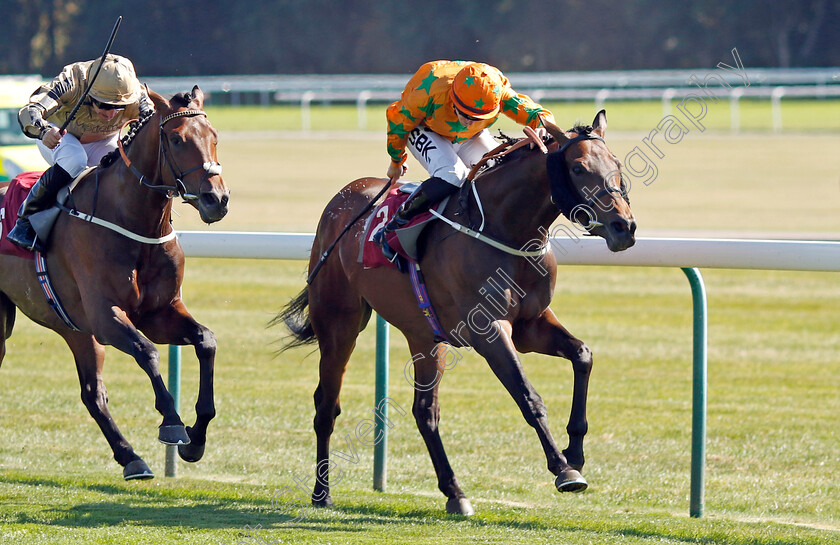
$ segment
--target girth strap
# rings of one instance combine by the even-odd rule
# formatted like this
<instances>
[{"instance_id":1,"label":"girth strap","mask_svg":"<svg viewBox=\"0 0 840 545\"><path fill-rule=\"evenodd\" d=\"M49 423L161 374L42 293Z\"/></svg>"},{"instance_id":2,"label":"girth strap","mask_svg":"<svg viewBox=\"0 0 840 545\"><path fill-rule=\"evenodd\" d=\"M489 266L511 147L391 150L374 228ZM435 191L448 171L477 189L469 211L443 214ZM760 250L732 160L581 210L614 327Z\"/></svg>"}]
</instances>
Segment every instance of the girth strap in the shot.
<instances>
[{"instance_id":1,"label":"girth strap","mask_svg":"<svg viewBox=\"0 0 840 545\"><path fill-rule=\"evenodd\" d=\"M48 304L58 317L71 329L75 331L81 331L72 321L66 312L53 288L47 271L46 260L42 254L36 251L35 254L35 263L36 275L40 285L44 293Z\"/></svg>"},{"instance_id":2,"label":"girth strap","mask_svg":"<svg viewBox=\"0 0 840 545\"><path fill-rule=\"evenodd\" d=\"M424 279L419 266L417 263L411 263L409 267L409 275L413 291L418 303L420 309L430 326L434 334L434 339L436 343L444 342L449 343L449 342L436 315L428 295Z\"/></svg>"}]
</instances>

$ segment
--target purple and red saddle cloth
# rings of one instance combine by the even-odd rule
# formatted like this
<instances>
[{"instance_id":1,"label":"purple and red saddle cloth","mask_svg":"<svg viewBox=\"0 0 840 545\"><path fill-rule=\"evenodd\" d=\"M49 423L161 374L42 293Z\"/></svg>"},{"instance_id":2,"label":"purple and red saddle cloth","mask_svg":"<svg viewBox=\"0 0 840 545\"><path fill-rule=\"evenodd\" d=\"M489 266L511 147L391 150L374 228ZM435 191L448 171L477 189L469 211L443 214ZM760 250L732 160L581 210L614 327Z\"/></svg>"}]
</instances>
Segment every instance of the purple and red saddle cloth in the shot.
<instances>
[{"instance_id":1,"label":"purple and red saddle cloth","mask_svg":"<svg viewBox=\"0 0 840 545\"><path fill-rule=\"evenodd\" d=\"M46 259L43 254L19 247L6 240L6 235L15 225L19 208L28 195L32 187L40 178L43 172L23 172L9 183L0 212L0 254L9 255L34 260L36 276L43 291L48 304L60 319L72 330L79 331L79 328L75 325L66 312L52 286L47 270Z\"/></svg>"},{"instance_id":2,"label":"purple and red saddle cloth","mask_svg":"<svg viewBox=\"0 0 840 545\"><path fill-rule=\"evenodd\" d=\"M424 212L416 216L405 226L387 235L386 241L396 253L408 263L408 272L412 288L419 307L434 334L436 342L449 342L432 306L418 262L419 258L417 246L417 239L429 221L434 219L432 212ZM410 195L409 189L415 186L406 185L390 190L383 202L369 218L364 230L364 237L360 252L360 260L365 268L387 267L398 268L396 264L388 260L383 254L381 249L373 240L373 236L388 223L400 206ZM446 204L448 198L440 202L435 208L440 212Z\"/></svg>"},{"instance_id":3,"label":"purple and red saddle cloth","mask_svg":"<svg viewBox=\"0 0 840 545\"><path fill-rule=\"evenodd\" d=\"M374 268L383 266L397 268L394 263L385 258L380 248L373 240L373 236L388 223L402 204L406 201L417 184L404 184L403 186L392 189L367 221L364 232L364 240L360 254L360 260L365 268ZM415 217L405 226L387 235L386 240L391 248L410 263L417 263L419 259L417 244L417 239L429 221L435 219L431 212L423 212ZM446 203L446 199L435 206L439 212Z\"/></svg>"},{"instance_id":4,"label":"purple and red saddle cloth","mask_svg":"<svg viewBox=\"0 0 840 545\"><path fill-rule=\"evenodd\" d=\"M10 232L16 222L19 208L28 195L31 188L44 172L23 172L10 182L0 210L0 226L2 230L0 234L0 254L10 255L30 259L34 259L34 253L29 250L19 247L6 240L5 235Z\"/></svg>"}]
</instances>

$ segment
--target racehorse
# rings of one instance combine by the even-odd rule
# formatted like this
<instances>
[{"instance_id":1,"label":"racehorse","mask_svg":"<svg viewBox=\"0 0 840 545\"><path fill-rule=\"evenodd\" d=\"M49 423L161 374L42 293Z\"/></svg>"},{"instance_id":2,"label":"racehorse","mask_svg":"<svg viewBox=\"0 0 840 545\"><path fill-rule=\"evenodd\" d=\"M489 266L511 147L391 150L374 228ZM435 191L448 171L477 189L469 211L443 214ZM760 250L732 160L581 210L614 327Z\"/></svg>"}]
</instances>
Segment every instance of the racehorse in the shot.
<instances>
[{"instance_id":1,"label":"racehorse","mask_svg":"<svg viewBox=\"0 0 840 545\"><path fill-rule=\"evenodd\" d=\"M163 416L158 438L162 443L178 445L182 459L195 462L203 456L208 422L214 417L213 380L216 343L213 333L192 317L179 296L184 270L184 254L171 224L172 198L179 195L197 209L202 220L209 223L222 219L227 212L229 196L217 159L217 134L203 111L204 95L197 86L187 93L179 93L169 100L149 91L156 111L134 122L116 150L76 186L57 220L47 246L46 263L53 287L71 323L67 324L54 313L43 294L31 260L0 254L0 363L6 351L5 341L12 333L17 308L35 322L60 334L73 353L80 381L82 401L108 441L126 480L152 478L154 474L119 431L108 410L108 397L102 376L106 344L132 356L150 379L155 393L155 407ZM201 371L195 425L185 428L159 372L159 353L153 344L194 345Z\"/></svg>"},{"instance_id":2,"label":"racehorse","mask_svg":"<svg viewBox=\"0 0 840 545\"><path fill-rule=\"evenodd\" d=\"M562 212L594 234L604 238L610 251L620 251L634 245L636 226L620 171L621 165L603 140L607 124L603 109L594 119L593 125L564 131L551 124L546 127L552 138L547 155L525 145L474 178L474 194L467 189L447 204L442 215L455 223L484 224L481 234L495 246L458 233L443 221L432 221L419 238L419 264L425 276L428 295L451 347L442 346L417 304L408 276L388 267L366 268L358 260L360 244L366 233L363 220L356 223L337 244L335 255L323 262L322 255L356 214L365 208L387 180L366 177L350 183L329 202L320 219L309 263L310 272L321 262L320 274L309 280L309 285L274 318L275 323L284 322L293 334L285 349L317 341L320 353L319 383L314 393L317 466L312 501L316 507L332 505L329 483L329 447L336 417L340 414L339 394L345 369L359 333L366 325L373 309L405 335L412 353L414 389L413 416L430 454L448 513L471 515L473 511L451 468L440 437L438 388L444 371L452 368L452 347L471 346L486 361L518 405L527 423L535 428L559 491L579 491L589 486L580 472L584 464L583 439L587 431L586 398L592 359L590 349L562 326L549 306L555 285L556 261L549 247L549 228ZM526 377L516 351L539 353L571 359L574 376L568 447L560 452L549 430L544 403Z\"/></svg>"}]
</instances>

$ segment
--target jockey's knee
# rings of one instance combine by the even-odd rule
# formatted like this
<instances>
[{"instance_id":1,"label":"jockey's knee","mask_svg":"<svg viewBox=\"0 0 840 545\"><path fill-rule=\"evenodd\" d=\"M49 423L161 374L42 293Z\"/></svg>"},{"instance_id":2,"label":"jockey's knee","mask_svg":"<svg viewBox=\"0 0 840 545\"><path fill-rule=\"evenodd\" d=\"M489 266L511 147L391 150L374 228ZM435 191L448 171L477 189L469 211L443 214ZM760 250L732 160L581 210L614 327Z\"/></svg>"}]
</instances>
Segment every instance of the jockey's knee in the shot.
<instances>
[{"instance_id":1,"label":"jockey's knee","mask_svg":"<svg viewBox=\"0 0 840 545\"><path fill-rule=\"evenodd\" d=\"M74 179L83 172L87 165L87 157L85 156L81 158L74 156L71 157L63 158L55 162L60 166Z\"/></svg>"}]
</instances>

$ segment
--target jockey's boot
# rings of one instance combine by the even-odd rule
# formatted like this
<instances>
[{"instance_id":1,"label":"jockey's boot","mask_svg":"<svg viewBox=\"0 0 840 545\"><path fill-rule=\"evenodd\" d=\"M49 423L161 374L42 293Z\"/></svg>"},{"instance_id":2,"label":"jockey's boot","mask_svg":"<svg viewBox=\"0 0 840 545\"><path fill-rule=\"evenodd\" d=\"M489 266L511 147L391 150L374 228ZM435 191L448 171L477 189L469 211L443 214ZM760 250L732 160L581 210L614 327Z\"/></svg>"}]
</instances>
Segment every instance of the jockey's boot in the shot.
<instances>
[{"instance_id":1,"label":"jockey's boot","mask_svg":"<svg viewBox=\"0 0 840 545\"><path fill-rule=\"evenodd\" d=\"M386 235L406 225L416 216L427 211L435 204L458 189L455 185L449 183L439 177L431 177L419 186L400 207L388 223L374 235L374 241L382 250L383 254L389 261L393 261L397 255L386 241Z\"/></svg>"},{"instance_id":2,"label":"jockey's boot","mask_svg":"<svg viewBox=\"0 0 840 545\"><path fill-rule=\"evenodd\" d=\"M54 165L45 171L39 179L32 187L27 197L22 204L18 212L18 218L14 227L5 237L12 243L23 248L40 252L44 251L43 245L37 237L28 217L33 214L45 210L52 205L56 195L61 188L72 182L73 177L58 165Z\"/></svg>"}]
</instances>

